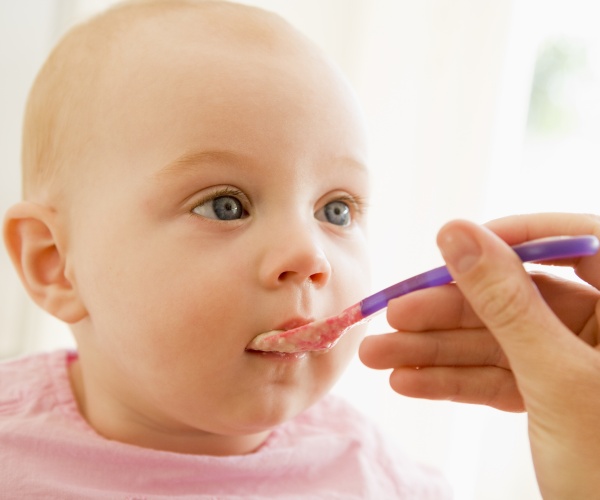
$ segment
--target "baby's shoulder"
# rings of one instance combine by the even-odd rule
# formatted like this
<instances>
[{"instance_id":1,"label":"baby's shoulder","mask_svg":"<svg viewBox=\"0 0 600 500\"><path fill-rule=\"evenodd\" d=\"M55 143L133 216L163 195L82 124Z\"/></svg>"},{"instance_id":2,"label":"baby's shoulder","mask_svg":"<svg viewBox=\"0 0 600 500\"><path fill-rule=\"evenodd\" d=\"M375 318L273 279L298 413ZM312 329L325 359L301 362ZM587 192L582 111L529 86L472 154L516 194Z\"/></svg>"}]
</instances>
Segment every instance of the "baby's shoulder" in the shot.
<instances>
[{"instance_id":1,"label":"baby's shoulder","mask_svg":"<svg viewBox=\"0 0 600 500\"><path fill-rule=\"evenodd\" d=\"M60 366L60 362L65 360L65 352L35 354L6 361L0 362L0 416L16 415L39 407L39 401L44 399L47 394L53 390L55 375L54 371Z\"/></svg>"}]
</instances>

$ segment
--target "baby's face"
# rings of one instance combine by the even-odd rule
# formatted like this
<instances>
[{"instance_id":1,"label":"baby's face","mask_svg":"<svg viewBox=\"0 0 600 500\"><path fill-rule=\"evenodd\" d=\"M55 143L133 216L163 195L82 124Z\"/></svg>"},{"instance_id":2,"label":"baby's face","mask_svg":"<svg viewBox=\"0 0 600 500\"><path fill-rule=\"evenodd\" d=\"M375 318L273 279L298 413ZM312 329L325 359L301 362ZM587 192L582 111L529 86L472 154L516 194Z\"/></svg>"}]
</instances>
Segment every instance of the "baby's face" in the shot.
<instances>
[{"instance_id":1,"label":"baby's face","mask_svg":"<svg viewBox=\"0 0 600 500\"><path fill-rule=\"evenodd\" d=\"M76 285L90 315L74 327L80 349L89 418L101 428L96 403L141 432L186 433L190 447L196 436L258 434L307 408L331 387L355 351L362 332L358 327L329 352L284 355L249 352L245 348L256 335L274 329L285 329L336 313L362 298L367 292L367 263L363 206L367 194L366 151L360 117L350 93L330 68L305 49L256 50L221 42L212 44L190 37L191 23L182 22L178 36L169 30L151 32L151 47L142 43L126 47L115 61L95 141L97 163L89 166L91 175L80 182L72 216L71 259ZM131 440L145 446L143 436Z\"/></svg>"}]
</instances>

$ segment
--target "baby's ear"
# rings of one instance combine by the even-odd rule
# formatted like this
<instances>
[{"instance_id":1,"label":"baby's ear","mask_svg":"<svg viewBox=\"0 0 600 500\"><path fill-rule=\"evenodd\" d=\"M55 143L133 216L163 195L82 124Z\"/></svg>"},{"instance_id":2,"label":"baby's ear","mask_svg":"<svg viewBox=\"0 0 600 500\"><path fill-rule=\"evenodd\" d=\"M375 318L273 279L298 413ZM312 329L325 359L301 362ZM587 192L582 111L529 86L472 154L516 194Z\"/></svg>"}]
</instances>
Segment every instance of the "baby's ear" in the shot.
<instances>
[{"instance_id":1,"label":"baby's ear","mask_svg":"<svg viewBox=\"0 0 600 500\"><path fill-rule=\"evenodd\" d=\"M30 297L42 308L59 319L68 323L76 323L88 314L74 286L67 277L67 254L57 237L66 229L59 226L55 212L49 207L29 202L21 202L8 209L4 223L4 240L13 263Z\"/></svg>"}]
</instances>

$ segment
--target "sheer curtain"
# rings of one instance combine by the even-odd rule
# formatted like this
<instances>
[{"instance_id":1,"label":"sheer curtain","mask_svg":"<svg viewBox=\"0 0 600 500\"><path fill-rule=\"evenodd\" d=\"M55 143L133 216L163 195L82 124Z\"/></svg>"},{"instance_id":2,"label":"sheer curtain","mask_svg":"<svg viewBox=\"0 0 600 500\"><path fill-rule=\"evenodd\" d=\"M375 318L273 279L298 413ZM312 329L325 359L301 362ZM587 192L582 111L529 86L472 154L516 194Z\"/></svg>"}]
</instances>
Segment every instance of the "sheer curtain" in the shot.
<instances>
[{"instance_id":1,"label":"sheer curtain","mask_svg":"<svg viewBox=\"0 0 600 500\"><path fill-rule=\"evenodd\" d=\"M503 0L489 3L478 0L248 0L244 2L278 12L316 41L342 66L363 104L371 135L373 190L371 213L371 247L374 290L442 263L435 246L435 233L445 221L459 216L481 222L504 214L538 210L597 211L592 183L588 178L599 157L592 139L581 131L598 117L591 112L564 138L532 136L527 127L531 91L540 46L551 34L583 38L588 47L594 46L594 0ZM506 414L489 409L449 403L412 400L395 395L387 385L387 373L368 370L356 360L334 389L373 417L412 457L445 470L460 500L539 499L529 455L525 415ZM19 199L19 150L21 117L26 95L36 70L57 38L74 22L111 4L113 0L24 0L0 4L0 62L2 69L0 96L0 210ZM0 254L0 357L73 344L66 328L37 310L25 296L4 252ZM590 103L600 101L587 79L586 94L578 100L578 109L596 110ZM372 334L389 330L382 316L369 327Z\"/></svg>"}]
</instances>

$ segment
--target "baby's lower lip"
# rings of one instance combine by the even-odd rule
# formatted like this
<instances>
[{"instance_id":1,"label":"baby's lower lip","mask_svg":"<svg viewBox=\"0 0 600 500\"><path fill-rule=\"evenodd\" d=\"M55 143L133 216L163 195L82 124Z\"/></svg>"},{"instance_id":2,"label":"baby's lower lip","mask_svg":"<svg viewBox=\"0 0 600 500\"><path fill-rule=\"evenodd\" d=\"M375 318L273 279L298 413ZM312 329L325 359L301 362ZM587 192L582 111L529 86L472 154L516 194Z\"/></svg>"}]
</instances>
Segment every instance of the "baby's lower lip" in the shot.
<instances>
[{"instance_id":1,"label":"baby's lower lip","mask_svg":"<svg viewBox=\"0 0 600 500\"><path fill-rule=\"evenodd\" d=\"M248 349L246 352L253 355L261 357L265 359L277 361L298 361L308 356L309 352L287 352L265 351L252 350Z\"/></svg>"}]
</instances>

